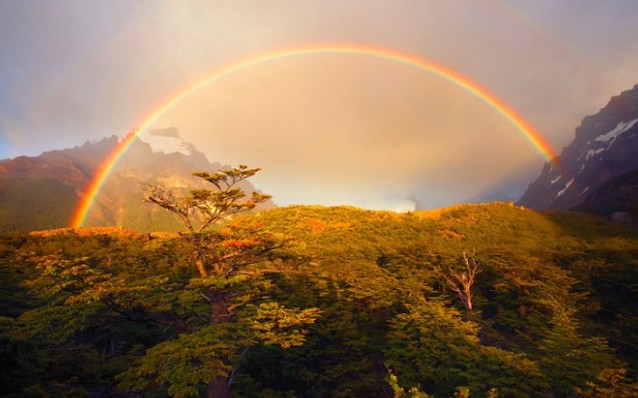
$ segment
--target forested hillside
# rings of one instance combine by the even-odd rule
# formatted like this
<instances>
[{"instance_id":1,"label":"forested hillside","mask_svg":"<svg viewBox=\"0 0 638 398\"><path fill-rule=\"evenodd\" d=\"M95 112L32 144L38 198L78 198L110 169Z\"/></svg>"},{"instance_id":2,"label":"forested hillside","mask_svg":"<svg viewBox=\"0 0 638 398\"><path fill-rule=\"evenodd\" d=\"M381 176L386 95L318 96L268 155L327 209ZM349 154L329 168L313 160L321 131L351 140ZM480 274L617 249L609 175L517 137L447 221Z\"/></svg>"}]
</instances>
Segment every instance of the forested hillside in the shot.
<instances>
[{"instance_id":1,"label":"forested hillside","mask_svg":"<svg viewBox=\"0 0 638 398\"><path fill-rule=\"evenodd\" d=\"M15 397L72 397L205 396L211 374L226 379L234 397L446 397L459 396L487 397L631 397L637 395L638 355L638 240L635 230L596 217L573 213L543 213L506 204L461 205L438 211L401 214L344 207L287 207L238 218L202 237L216 266L228 268L227 277L201 277L192 265L192 241L185 235L135 232L119 228L60 230L3 236L0 242L0 265L3 275L0 287L1 395ZM216 322L208 304L216 299L209 292L227 292L229 305L224 322Z\"/></svg>"}]
</instances>

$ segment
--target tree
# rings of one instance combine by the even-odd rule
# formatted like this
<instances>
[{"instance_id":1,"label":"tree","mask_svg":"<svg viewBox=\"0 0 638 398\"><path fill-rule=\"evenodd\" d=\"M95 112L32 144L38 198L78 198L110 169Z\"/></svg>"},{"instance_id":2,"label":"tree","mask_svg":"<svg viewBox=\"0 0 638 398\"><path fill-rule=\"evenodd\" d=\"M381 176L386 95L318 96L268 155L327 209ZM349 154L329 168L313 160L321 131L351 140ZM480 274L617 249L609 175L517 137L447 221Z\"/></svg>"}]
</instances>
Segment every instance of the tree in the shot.
<instances>
[{"instance_id":1,"label":"tree","mask_svg":"<svg viewBox=\"0 0 638 398\"><path fill-rule=\"evenodd\" d=\"M448 396L457 386L466 386L481 396L485 396L491 388L496 388L508 397L526 397L533 396L533 391L538 388L541 375L537 365L523 355L494 347L482 345L478 336L479 327L476 323L463 320L457 309L445 306L441 301L421 299L405 305L407 312L396 315L389 323L390 329L386 336L387 346L385 353L386 362L406 386L410 388L416 387L436 396Z\"/></svg>"},{"instance_id":2,"label":"tree","mask_svg":"<svg viewBox=\"0 0 638 398\"><path fill-rule=\"evenodd\" d=\"M212 243L210 237L201 233L215 223L242 212L252 209L258 204L267 200L272 196L253 192L250 199L243 199L247 196L242 189L237 186L240 182L255 175L260 169L250 169L243 164L237 168L219 171L211 175L205 172L194 173L194 175L214 185L216 190L199 189L191 190L187 196L178 199L170 190L152 185L145 196L145 201L155 204L177 215L183 223L193 245L191 259L198 271L201 278L215 277L220 280L227 279L237 274L238 268L259 261L265 253L277 247L274 241L248 239L223 241L220 236L216 236L218 243L222 240L225 250L219 251L210 250L206 245ZM236 306L228 304L226 294L218 289L213 288L201 294L210 304L213 324L227 321Z\"/></svg>"},{"instance_id":3,"label":"tree","mask_svg":"<svg viewBox=\"0 0 638 398\"><path fill-rule=\"evenodd\" d=\"M257 168L251 169L244 165L238 166L240 167L227 170L220 170L212 175L206 172L193 173L194 176L201 178L215 186L216 190L200 189L191 190L188 195L182 198L176 197L172 191L158 186L150 186L144 197L145 202L153 203L177 215L190 235L193 246L192 259L202 278L206 278L210 271L206 266L202 232L216 223L239 213L253 209L259 204L268 200L271 196L253 191L249 199L243 199L247 196L242 189L236 185L253 176L262 169ZM219 274L224 272L220 269L214 269Z\"/></svg>"},{"instance_id":4,"label":"tree","mask_svg":"<svg viewBox=\"0 0 638 398\"><path fill-rule=\"evenodd\" d=\"M265 231L258 225L232 222L214 231L207 231L211 226L236 214L252 209L271 196L253 192L249 199L237 184L258 172L243 165L233 169L194 174L214 185L214 190L194 189L182 198L163 188L151 186L144 199L177 215L183 221L186 230L173 246L181 251L185 242L190 248L186 251L190 272L162 273L146 260L144 267L129 267L126 260L111 258L69 257L60 253L31 258L37 264L38 274L26 283L32 292L48 304L22 314L16 323L15 336L47 335L56 343L73 340L87 340L98 331L102 336L122 327L122 321L139 325L153 325L154 338L146 340L147 349L144 354L131 356L131 366L117 377L122 388L146 391L165 387L170 396L183 397L200 395L205 389L207 397L228 398L236 369L249 348L258 344L277 345L286 348L303 344L306 332L304 326L313 323L320 313L316 308L289 308L266 297L274 285L273 276L288 278L299 273L300 260L286 250L284 240Z\"/></svg>"},{"instance_id":5,"label":"tree","mask_svg":"<svg viewBox=\"0 0 638 398\"><path fill-rule=\"evenodd\" d=\"M444 269L440 269L438 273L443 279L449 288L455 292L469 314L473 311L472 293L471 289L475 282L476 274L480 272L478 269L478 263L475 251L469 254L463 250L463 266L460 270L448 265Z\"/></svg>"},{"instance_id":6,"label":"tree","mask_svg":"<svg viewBox=\"0 0 638 398\"><path fill-rule=\"evenodd\" d=\"M250 302L261 293L259 289L244 290L238 286L244 284L247 278L259 279L264 274L281 270L259 268L248 270L249 266L262 262L267 254L280 246L277 241L263 236L240 236L229 240L218 234L213 236L202 234L204 230L218 222L237 214L255 208L258 204L267 200L272 196L255 192L247 200L245 193L237 184L258 173L259 168L251 169L241 164L238 168L220 170L213 174L205 172L193 173L214 186L215 190L203 189L191 190L187 197L177 198L169 191L153 185L144 197L146 201L157 205L177 215L183 223L193 245L191 260L199 272L200 280L198 284L201 290L200 295L207 301L210 308L211 325L216 332L223 329L220 325L228 323L238 308ZM270 323L253 323L254 327L269 341L285 346L301 344L304 337L298 334L294 340L278 341L276 331L301 324L313 322L318 314L317 310L307 310L296 313L286 312L284 307L268 305L257 310L256 317L263 316L272 318ZM226 371L218 372L211 371L213 377L208 386L208 397L227 397L232 380L232 368ZM263 315L267 308L268 315Z\"/></svg>"},{"instance_id":7,"label":"tree","mask_svg":"<svg viewBox=\"0 0 638 398\"><path fill-rule=\"evenodd\" d=\"M539 346L539 348L543 355L539 358L539 363L552 382L553 388L562 396L567 396L574 393L574 388L593 394L604 390L606 384L616 393L603 396L614 397L619 389L613 383L627 384L622 379L613 377L615 371L622 370L623 363L616 358L606 339L602 337L583 335L580 329L579 321L576 316L576 310L563 301L558 302L548 297L548 306L553 307L551 326L545 333L545 337ZM605 380L605 374L610 380Z\"/></svg>"}]
</instances>

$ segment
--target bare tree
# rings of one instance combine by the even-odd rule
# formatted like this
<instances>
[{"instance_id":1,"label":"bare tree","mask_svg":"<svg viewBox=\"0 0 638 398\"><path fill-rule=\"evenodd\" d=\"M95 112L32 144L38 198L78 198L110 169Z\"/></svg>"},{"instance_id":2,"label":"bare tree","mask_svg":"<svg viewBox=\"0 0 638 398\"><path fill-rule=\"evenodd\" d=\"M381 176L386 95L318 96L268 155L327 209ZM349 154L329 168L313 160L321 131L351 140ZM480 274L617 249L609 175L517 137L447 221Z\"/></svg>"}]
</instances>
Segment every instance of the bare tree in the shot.
<instances>
[{"instance_id":1,"label":"bare tree","mask_svg":"<svg viewBox=\"0 0 638 398\"><path fill-rule=\"evenodd\" d=\"M449 265L442 266L438 273L443 279L448 287L455 292L465 308L467 312L471 313L473 311L472 294L471 288L475 282L475 277L479 272L478 267L479 263L476 259L476 254L475 249L469 254L465 251L463 251L463 267L453 267Z\"/></svg>"}]
</instances>

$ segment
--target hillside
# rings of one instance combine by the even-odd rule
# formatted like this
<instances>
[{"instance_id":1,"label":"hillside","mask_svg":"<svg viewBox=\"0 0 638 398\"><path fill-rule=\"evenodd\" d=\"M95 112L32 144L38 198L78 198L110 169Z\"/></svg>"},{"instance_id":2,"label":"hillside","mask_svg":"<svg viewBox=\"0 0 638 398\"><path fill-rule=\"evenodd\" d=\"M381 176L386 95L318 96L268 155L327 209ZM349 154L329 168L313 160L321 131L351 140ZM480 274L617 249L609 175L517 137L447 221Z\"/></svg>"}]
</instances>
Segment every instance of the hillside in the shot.
<instances>
[{"instance_id":1,"label":"hillside","mask_svg":"<svg viewBox=\"0 0 638 398\"><path fill-rule=\"evenodd\" d=\"M418 389L434 397L460 396L466 386L474 397L487 397L491 388L500 397L631 397L638 391L633 381L638 375L638 236L635 229L593 216L568 212L546 213L499 203L402 214L345 207L296 206L271 210L238 219L210 236L211 256L246 271L228 279L198 278L190 263L190 242L179 235L140 233L125 229L69 229L3 236L0 242L0 265L6 278L0 288L1 341L3 370L0 394L110 397L117 383L123 396L204 396L206 385L207 360L221 357L232 371L232 397L392 396L398 390ZM250 304L238 305L233 320L216 328L190 329L209 316L204 300L209 284L220 284L240 297L250 297ZM469 311L443 276L451 271L464 272L463 253L479 268L472 289L473 310ZM142 308L154 308L156 318L142 318ZM302 329L295 329L294 322L307 322ZM172 323L160 323L171 313Z\"/></svg>"}]
</instances>

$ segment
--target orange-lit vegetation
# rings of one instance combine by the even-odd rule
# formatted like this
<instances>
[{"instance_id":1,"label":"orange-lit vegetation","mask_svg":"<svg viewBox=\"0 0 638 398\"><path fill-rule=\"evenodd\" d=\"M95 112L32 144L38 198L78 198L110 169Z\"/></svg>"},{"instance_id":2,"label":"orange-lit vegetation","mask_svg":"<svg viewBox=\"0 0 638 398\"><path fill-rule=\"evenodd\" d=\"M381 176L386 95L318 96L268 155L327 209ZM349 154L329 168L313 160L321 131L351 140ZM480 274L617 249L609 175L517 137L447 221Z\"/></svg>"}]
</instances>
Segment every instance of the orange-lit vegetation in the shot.
<instances>
[{"instance_id":1,"label":"orange-lit vegetation","mask_svg":"<svg viewBox=\"0 0 638 398\"><path fill-rule=\"evenodd\" d=\"M233 397L283 396L432 397L470 396L477 397L628 397L636 395L638 344L638 263L638 240L635 230L595 217L571 213L546 214L505 204L456 206L433 214L379 212L346 207L292 206L236 218L199 236L206 274L201 274L194 262L191 235L143 233L119 229L83 229L7 235L0 239L0 264L3 276L0 292L1 394L13 396L111 396L115 390L126 396L223 396L211 390L211 380L224 381ZM460 280L474 270L471 288L472 312L453 290L443 271L454 271ZM212 304L223 302L223 314Z\"/></svg>"}]
</instances>

